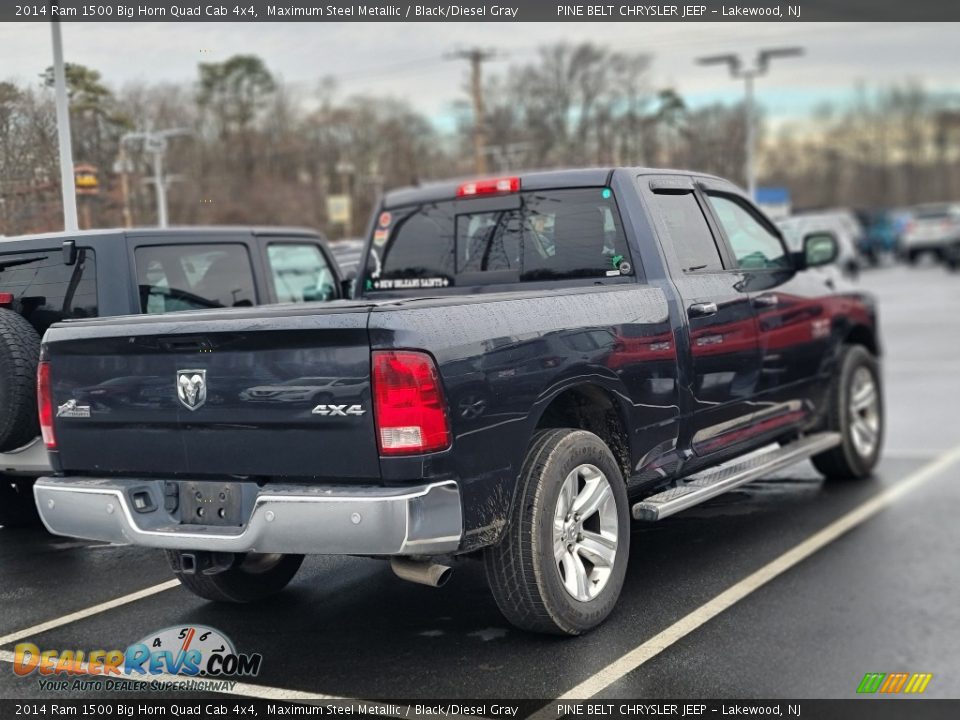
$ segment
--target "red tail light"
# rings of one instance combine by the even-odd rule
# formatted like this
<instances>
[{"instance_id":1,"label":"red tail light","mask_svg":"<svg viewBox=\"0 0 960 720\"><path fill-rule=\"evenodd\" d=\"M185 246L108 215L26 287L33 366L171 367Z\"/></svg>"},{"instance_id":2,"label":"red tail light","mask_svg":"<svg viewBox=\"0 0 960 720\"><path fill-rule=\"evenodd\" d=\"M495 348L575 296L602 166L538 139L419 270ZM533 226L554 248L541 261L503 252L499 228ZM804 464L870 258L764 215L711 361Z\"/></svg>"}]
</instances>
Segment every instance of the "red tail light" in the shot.
<instances>
[{"instance_id":1,"label":"red tail light","mask_svg":"<svg viewBox=\"0 0 960 720\"><path fill-rule=\"evenodd\" d=\"M484 179L462 184L457 188L457 197L468 197L484 195L519 192L520 188L520 177L504 177L502 178L496 178Z\"/></svg>"},{"instance_id":2,"label":"red tail light","mask_svg":"<svg viewBox=\"0 0 960 720\"><path fill-rule=\"evenodd\" d=\"M37 389L39 418L42 436L44 442L47 449L56 449L56 441L54 433L53 420L54 415L50 381L50 373L49 362L41 361L38 366Z\"/></svg>"},{"instance_id":3,"label":"red tail light","mask_svg":"<svg viewBox=\"0 0 960 720\"><path fill-rule=\"evenodd\" d=\"M8 307L12 305L14 300L14 294L7 292L0 292L0 307Z\"/></svg>"},{"instance_id":4,"label":"red tail light","mask_svg":"<svg viewBox=\"0 0 960 720\"><path fill-rule=\"evenodd\" d=\"M398 455L426 453L446 449L450 444L450 431L438 371L431 357L425 353L412 351L374 351L373 356L373 389L375 418L380 455Z\"/></svg>"}]
</instances>

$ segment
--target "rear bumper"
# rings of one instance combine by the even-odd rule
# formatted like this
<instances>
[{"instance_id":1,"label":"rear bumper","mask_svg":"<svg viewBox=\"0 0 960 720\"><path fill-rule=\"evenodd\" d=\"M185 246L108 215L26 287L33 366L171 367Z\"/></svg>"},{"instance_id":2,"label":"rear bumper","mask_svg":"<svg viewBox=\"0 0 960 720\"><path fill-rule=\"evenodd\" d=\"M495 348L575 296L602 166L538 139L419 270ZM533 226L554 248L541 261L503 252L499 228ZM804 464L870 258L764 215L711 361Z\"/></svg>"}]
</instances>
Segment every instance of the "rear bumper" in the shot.
<instances>
[{"instance_id":1,"label":"rear bumper","mask_svg":"<svg viewBox=\"0 0 960 720\"><path fill-rule=\"evenodd\" d=\"M459 546L463 530L459 485L452 481L402 488L332 485L272 485L253 489L246 523L238 527L184 525L164 509L164 481L42 477L35 484L34 491L41 518L48 529L55 534L114 543L124 543L168 549L225 552L380 555L431 555L455 551ZM132 492L149 492L158 507L150 512L135 512Z\"/></svg>"}]
</instances>

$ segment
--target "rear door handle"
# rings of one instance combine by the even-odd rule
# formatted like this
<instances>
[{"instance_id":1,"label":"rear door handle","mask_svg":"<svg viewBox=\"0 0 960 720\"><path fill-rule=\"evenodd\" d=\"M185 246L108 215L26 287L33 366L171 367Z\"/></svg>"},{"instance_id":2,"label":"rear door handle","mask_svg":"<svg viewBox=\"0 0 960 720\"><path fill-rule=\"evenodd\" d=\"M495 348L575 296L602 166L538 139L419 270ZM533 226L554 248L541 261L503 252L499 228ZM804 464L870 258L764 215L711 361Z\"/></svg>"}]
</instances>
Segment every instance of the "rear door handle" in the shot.
<instances>
[{"instance_id":1,"label":"rear door handle","mask_svg":"<svg viewBox=\"0 0 960 720\"><path fill-rule=\"evenodd\" d=\"M759 295L754 297L753 302L755 307L773 307L778 305L779 299L777 295L773 294L766 295Z\"/></svg>"},{"instance_id":2,"label":"rear door handle","mask_svg":"<svg viewBox=\"0 0 960 720\"><path fill-rule=\"evenodd\" d=\"M718 305L714 302L703 302L690 305L687 311L691 317L703 317L713 315L718 312Z\"/></svg>"}]
</instances>

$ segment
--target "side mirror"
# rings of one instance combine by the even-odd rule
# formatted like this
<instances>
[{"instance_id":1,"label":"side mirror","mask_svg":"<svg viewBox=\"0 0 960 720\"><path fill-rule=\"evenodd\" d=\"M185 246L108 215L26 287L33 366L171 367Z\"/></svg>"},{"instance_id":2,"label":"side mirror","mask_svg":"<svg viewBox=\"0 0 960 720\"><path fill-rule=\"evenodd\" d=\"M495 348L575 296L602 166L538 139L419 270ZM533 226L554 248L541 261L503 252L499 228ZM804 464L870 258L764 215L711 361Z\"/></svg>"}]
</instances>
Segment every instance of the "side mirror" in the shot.
<instances>
[{"instance_id":1,"label":"side mirror","mask_svg":"<svg viewBox=\"0 0 960 720\"><path fill-rule=\"evenodd\" d=\"M72 240L66 240L62 243L63 261L64 265L71 266L77 263L77 250L75 241L71 239Z\"/></svg>"},{"instance_id":2,"label":"side mirror","mask_svg":"<svg viewBox=\"0 0 960 720\"><path fill-rule=\"evenodd\" d=\"M802 263L804 268L818 267L828 265L836 261L839 254L839 245L836 237L832 232L818 231L804 236L802 246Z\"/></svg>"}]
</instances>

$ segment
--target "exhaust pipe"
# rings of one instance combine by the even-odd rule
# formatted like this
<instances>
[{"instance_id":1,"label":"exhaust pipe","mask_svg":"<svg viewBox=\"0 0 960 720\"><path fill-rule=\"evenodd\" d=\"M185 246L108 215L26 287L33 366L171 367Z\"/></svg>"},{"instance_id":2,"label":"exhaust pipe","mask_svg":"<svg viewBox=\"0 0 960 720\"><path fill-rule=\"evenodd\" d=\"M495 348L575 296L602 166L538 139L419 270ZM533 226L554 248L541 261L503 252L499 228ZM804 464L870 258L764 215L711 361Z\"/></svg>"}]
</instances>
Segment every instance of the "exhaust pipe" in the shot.
<instances>
[{"instance_id":1,"label":"exhaust pipe","mask_svg":"<svg viewBox=\"0 0 960 720\"><path fill-rule=\"evenodd\" d=\"M449 580L453 572L453 568L442 564L416 561L400 557L394 557L389 561L393 572L401 579L434 587L441 587Z\"/></svg>"}]
</instances>

